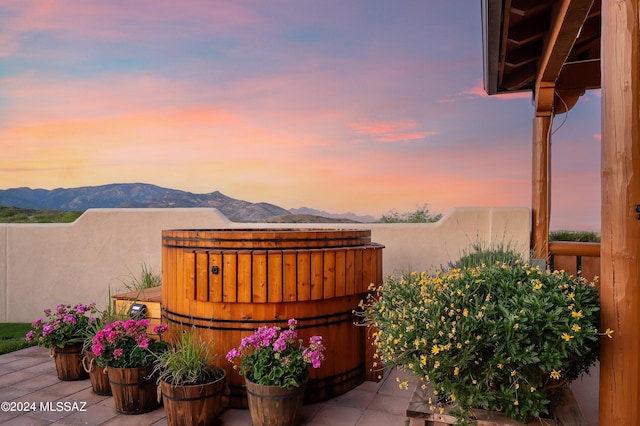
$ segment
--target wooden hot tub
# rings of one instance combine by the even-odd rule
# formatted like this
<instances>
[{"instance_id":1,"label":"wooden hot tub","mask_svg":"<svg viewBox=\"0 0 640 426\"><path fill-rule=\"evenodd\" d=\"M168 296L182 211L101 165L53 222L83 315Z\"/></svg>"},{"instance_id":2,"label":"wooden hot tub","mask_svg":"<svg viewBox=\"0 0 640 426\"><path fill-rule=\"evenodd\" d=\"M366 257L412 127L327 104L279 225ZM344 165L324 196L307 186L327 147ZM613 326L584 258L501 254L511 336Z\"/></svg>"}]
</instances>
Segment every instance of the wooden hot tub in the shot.
<instances>
[{"instance_id":1,"label":"wooden hot tub","mask_svg":"<svg viewBox=\"0 0 640 426\"><path fill-rule=\"evenodd\" d=\"M372 283L382 284L382 245L370 242L370 230L272 229L238 229L234 230L167 230L162 233L163 284L162 289L163 321L186 328L196 327L203 337L211 340L220 365L226 369L231 392L228 402L231 407L246 407L244 381L223 356L258 327L277 325L285 329L289 318L297 318L299 335L307 342L311 335L323 335L326 360L320 369L311 371L311 381L307 384L305 401L310 402L322 401L341 394L359 385L369 374L372 351L366 337L366 328L354 325L360 320L352 314Z\"/></svg>"}]
</instances>

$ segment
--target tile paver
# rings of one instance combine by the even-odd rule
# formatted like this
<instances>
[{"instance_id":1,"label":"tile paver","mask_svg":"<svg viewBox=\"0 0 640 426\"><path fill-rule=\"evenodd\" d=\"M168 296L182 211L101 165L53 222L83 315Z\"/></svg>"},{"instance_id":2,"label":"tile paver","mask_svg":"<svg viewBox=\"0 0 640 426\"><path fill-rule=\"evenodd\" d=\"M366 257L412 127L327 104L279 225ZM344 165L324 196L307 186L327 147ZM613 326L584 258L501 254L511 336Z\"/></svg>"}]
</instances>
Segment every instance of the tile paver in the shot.
<instances>
[{"instance_id":1,"label":"tile paver","mask_svg":"<svg viewBox=\"0 0 640 426\"><path fill-rule=\"evenodd\" d=\"M54 404L45 407L54 407L56 402L86 402L85 411L73 411L37 410L33 412L0 412L0 424L9 426L40 425L55 426L68 425L123 426L134 425L163 426L167 425L163 408L139 415L123 415L115 411L112 397L93 394L89 380L67 382L58 380L55 371L55 366L46 349L33 347L0 356L0 402L10 401L35 403L38 408L42 404ZM322 403L310 404L303 407L303 424L315 426L404 426L408 421L404 414L412 392L399 388L396 377L405 380L406 374L398 371L391 371L381 383L367 382L344 394ZM248 410L228 408L222 411L219 421L222 426L246 426L251 424Z\"/></svg>"}]
</instances>

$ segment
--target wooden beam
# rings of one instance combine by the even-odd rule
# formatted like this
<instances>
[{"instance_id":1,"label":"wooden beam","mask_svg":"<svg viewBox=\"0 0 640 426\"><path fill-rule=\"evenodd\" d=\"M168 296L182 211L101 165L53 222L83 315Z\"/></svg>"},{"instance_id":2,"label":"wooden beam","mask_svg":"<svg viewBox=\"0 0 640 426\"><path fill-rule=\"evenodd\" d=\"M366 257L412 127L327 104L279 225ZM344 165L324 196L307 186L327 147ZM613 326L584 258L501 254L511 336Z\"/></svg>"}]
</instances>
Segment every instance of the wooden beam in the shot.
<instances>
[{"instance_id":1,"label":"wooden beam","mask_svg":"<svg viewBox=\"0 0 640 426\"><path fill-rule=\"evenodd\" d=\"M545 42L538 69L534 93L534 103L536 112L548 110L553 104L541 104L541 100L538 95L540 86L545 83L555 83L558 77L584 22L589 14L593 0L562 0L557 3L552 12L550 28Z\"/></svg>"},{"instance_id":2,"label":"wooden beam","mask_svg":"<svg viewBox=\"0 0 640 426\"><path fill-rule=\"evenodd\" d=\"M612 339L605 338L601 339L600 394L599 425L637 425L640 418L640 311L640 222L637 210L640 203L640 89L640 30L639 26L640 0L602 1L602 188L601 299L602 329L611 328L614 332Z\"/></svg>"},{"instance_id":3,"label":"wooden beam","mask_svg":"<svg viewBox=\"0 0 640 426\"><path fill-rule=\"evenodd\" d=\"M549 255L549 240L550 204L550 186L549 182L550 176L549 158L550 140L552 118L549 114L548 116L536 116L533 121L533 151L532 156L533 160L532 179L532 233L531 242L535 258L548 261Z\"/></svg>"}]
</instances>

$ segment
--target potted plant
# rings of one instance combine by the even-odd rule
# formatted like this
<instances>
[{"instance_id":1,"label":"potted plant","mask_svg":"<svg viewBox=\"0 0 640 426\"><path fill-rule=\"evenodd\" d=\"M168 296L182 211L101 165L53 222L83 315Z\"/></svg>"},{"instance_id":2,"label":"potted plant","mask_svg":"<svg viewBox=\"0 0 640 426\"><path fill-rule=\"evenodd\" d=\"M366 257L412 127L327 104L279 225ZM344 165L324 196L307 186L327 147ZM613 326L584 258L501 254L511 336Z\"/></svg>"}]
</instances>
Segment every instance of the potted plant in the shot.
<instances>
[{"instance_id":1,"label":"potted plant","mask_svg":"<svg viewBox=\"0 0 640 426\"><path fill-rule=\"evenodd\" d=\"M568 383L585 373L597 359L599 346L598 334L611 336L611 330L599 334L599 305L597 288L592 284L572 277L561 271L548 272L530 266L517 258L507 262L473 265L434 274L414 273L388 278L370 297L365 305L364 316L373 329L379 360L386 367L401 367L414 373L423 383L417 390L428 388L433 392L425 396L426 409L441 421L447 416L459 424L473 424L479 409L502 413L516 424L526 423L533 418L551 414L550 401L559 401Z\"/></svg>"},{"instance_id":2,"label":"potted plant","mask_svg":"<svg viewBox=\"0 0 640 426\"><path fill-rule=\"evenodd\" d=\"M322 336L310 336L308 347L303 345L303 340L298 338L295 319L288 319L288 329L283 330L279 327L260 327L251 335L242 339L240 346L229 351L226 356L227 360L234 363L234 368L245 377L250 414L254 426L267 425L295 425L299 422L304 394L304 385L310 378L309 367L319 368L324 360Z\"/></svg>"},{"instance_id":3,"label":"potted plant","mask_svg":"<svg viewBox=\"0 0 640 426\"><path fill-rule=\"evenodd\" d=\"M153 375L153 362L156 356L166 350L168 346L166 342L158 341L148 336L147 331L149 324L149 319L134 320L130 319L125 321L118 320L108 324L93 337L91 350L96 357L97 364L106 367L116 410L125 414L137 414L151 411L159 406L156 391L156 381ZM166 331L167 325L155 326L153 332L159 335Z\"/></svg>"},{"instance_id":4,"label":"potted plant","mask_svg":"<svg viewBox=\"0 0 640 426\"><path fill-rule=\"evenodd\" d=\"M116 313L112 304L110 303L111 297L109 297L106 309L102 311L98 311L94 321L93 320L83 332L83 352L84 356L82 361L83 367L88 374L92 385L93 392L99 395L112 395L106 368L97 364L96 356L92 351L92 340L100 330L102 330L106 325L115 321L120 318L124 318L124 313L120 314Z\"/></svg>"},{"instance_id":5,"label":"potted plant","mask_svg":"<svg viewBox=\"0 0 640 426\"><path fill-rule=\"evenodd\" d=\"M32 328L25 337L28 342L35 342L40 346L48 347L55 362L59 380L80 380L88 377L82 366L83 336L84 331L94 321L97 310L95 303L71 305L58 304L54 309L44 309L45 316L37 319L32 323Z\"/></svg>"},{"instance_id":6,"label":"potted plant","mask_svg":"<svg viewBox=\"0 0 640 426\"><path fill-rule=\"evenodd\" d=\"M187 424L192 425L202 425L215 424L221 407L221 398L225 382L226 372L213 363L213 357L207 343L201 340L193 329L186 332L182 332L168 350L157 355L154 364L154 372L158 377L163 403L168 424L173 425Z\"/></svg>"}]
</instances>

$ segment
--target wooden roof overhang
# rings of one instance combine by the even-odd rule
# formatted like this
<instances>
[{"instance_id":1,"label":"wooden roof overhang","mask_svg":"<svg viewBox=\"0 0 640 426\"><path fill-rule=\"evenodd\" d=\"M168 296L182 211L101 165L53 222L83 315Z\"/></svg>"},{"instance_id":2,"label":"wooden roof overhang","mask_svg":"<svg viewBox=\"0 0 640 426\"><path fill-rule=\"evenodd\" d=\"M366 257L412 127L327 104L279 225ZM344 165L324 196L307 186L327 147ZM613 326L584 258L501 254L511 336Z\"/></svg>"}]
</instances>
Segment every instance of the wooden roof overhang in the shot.
<instances>
[{"instance_id":1,"label":"wooden roof overhang","mask_svg":"<svg viewBox=\"0 0 640 426\"><path fill-rule=\"evenodd\" d=\"M586 90L600 88L600 62L601 0L482 0L483 23L484 79L485 89L489 95L527 91L531 91L537 113L562 113L571 108Z\"/></svg>"}]
</instances>

